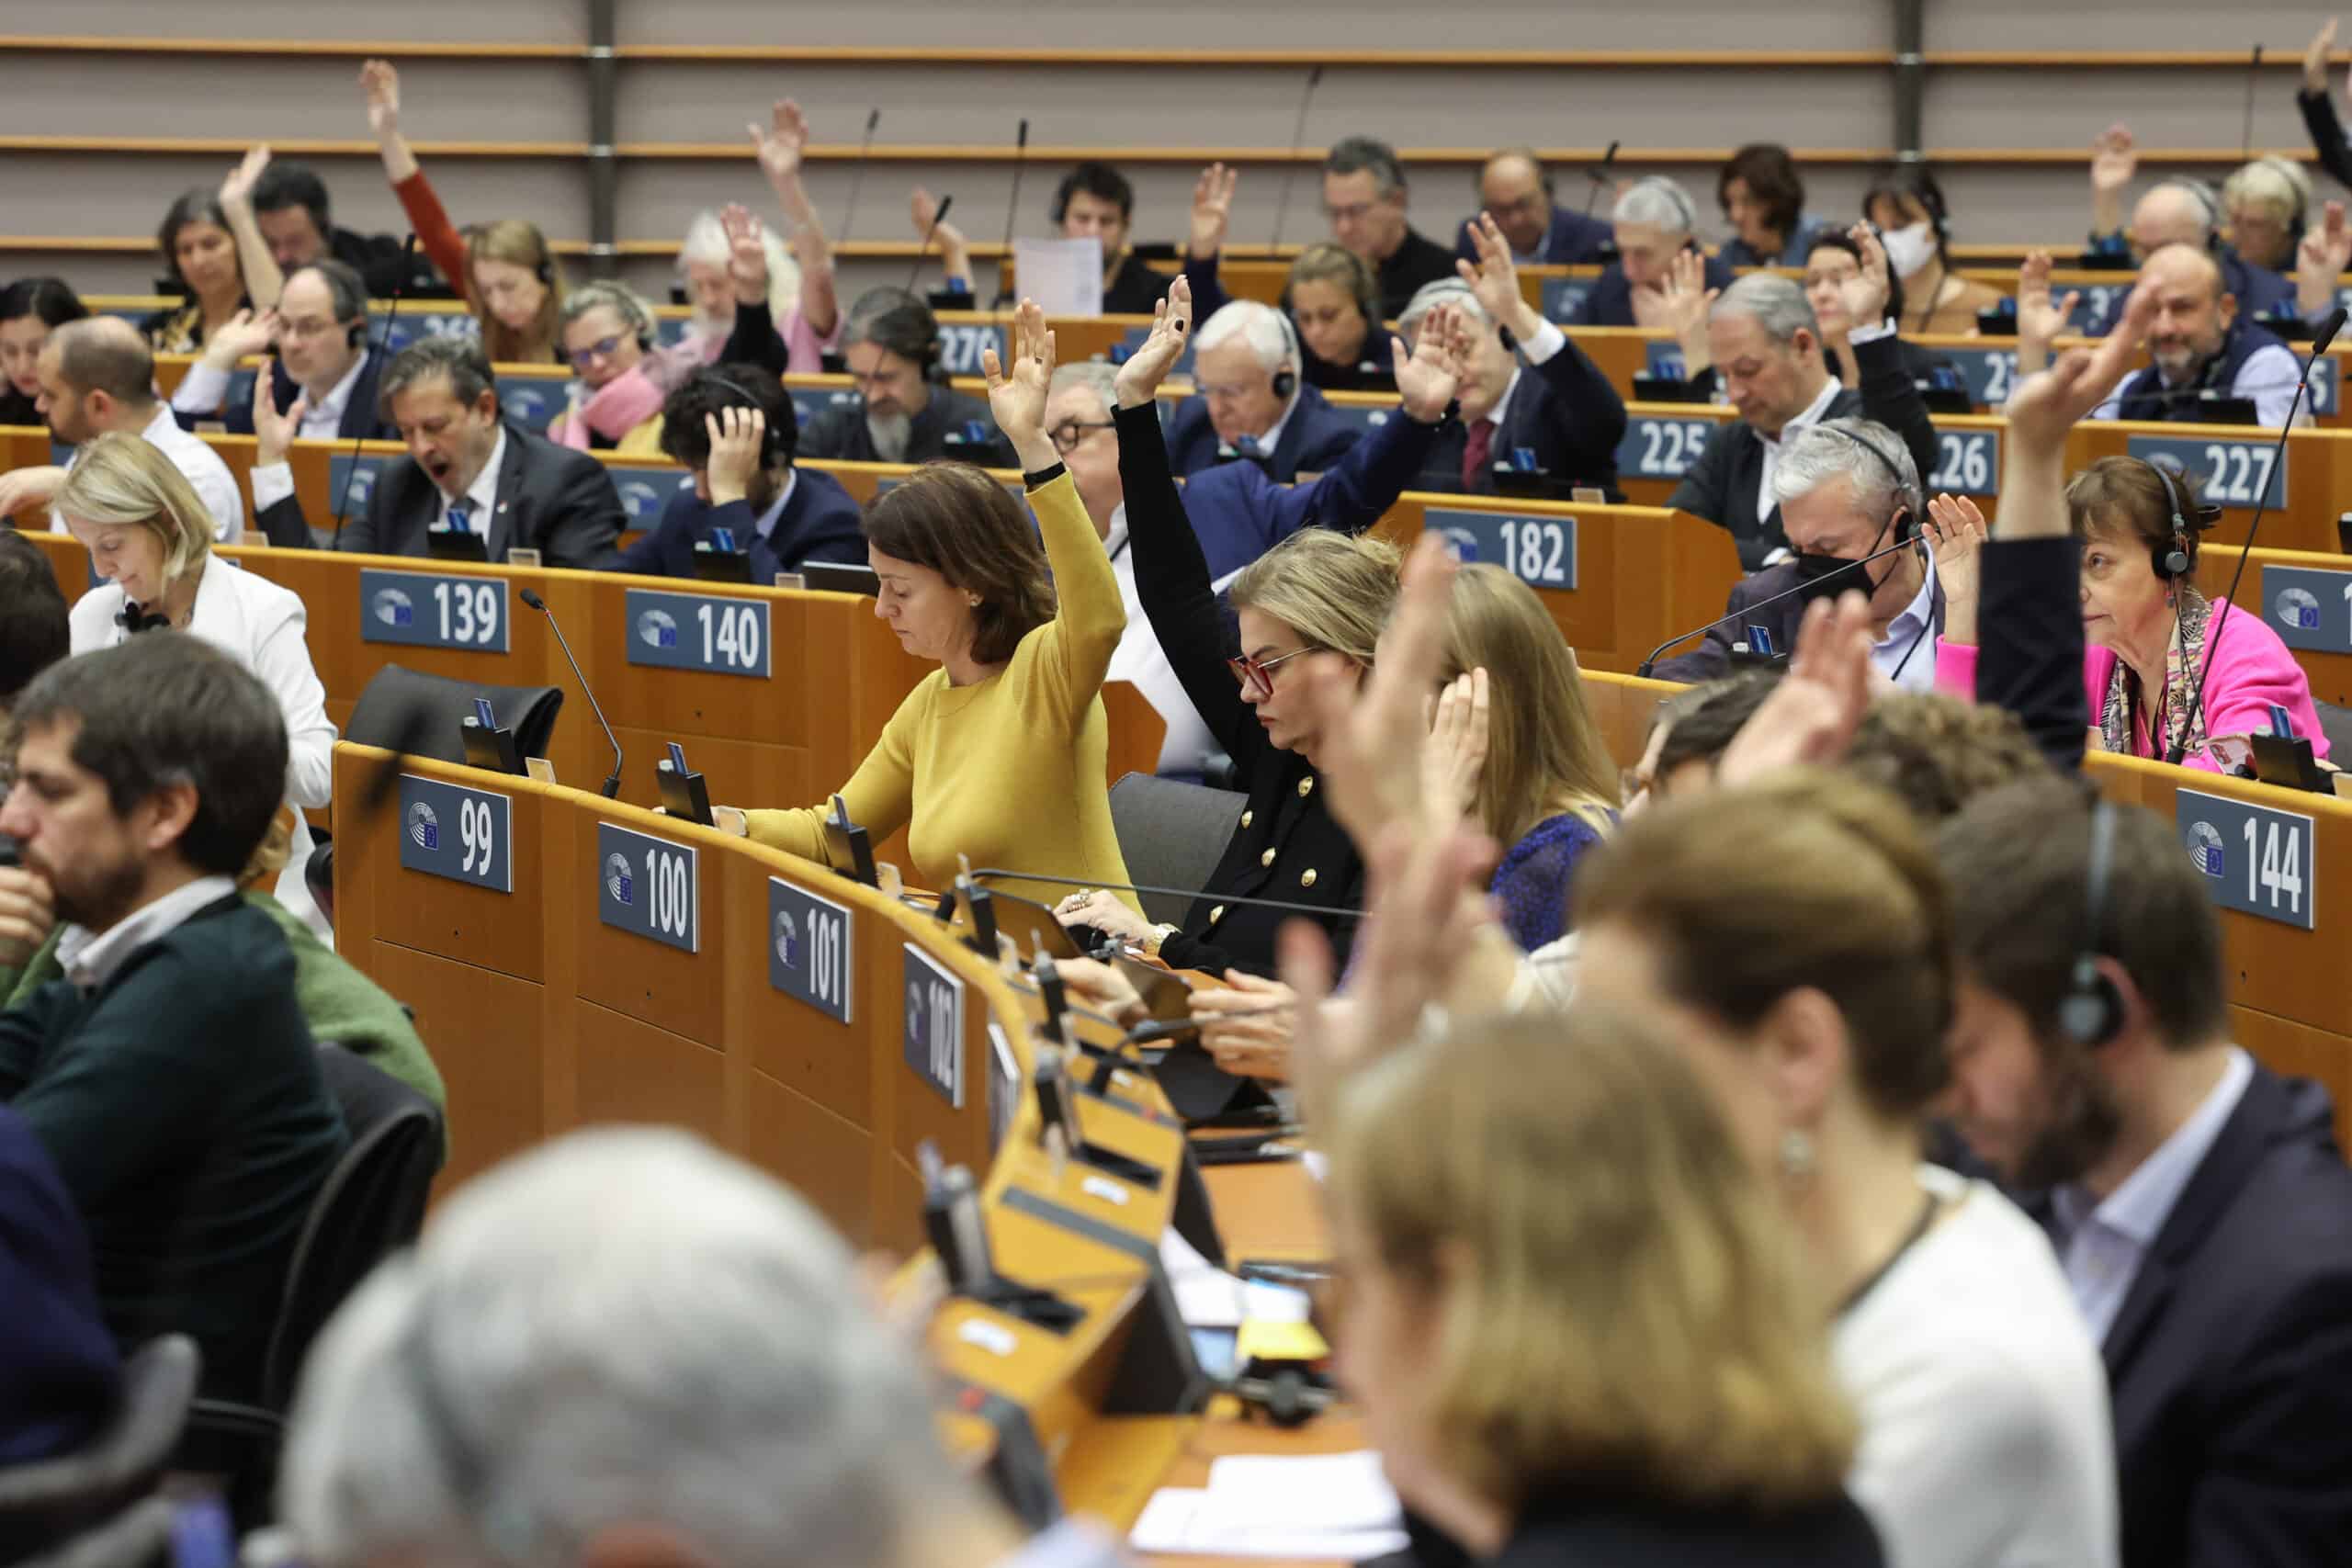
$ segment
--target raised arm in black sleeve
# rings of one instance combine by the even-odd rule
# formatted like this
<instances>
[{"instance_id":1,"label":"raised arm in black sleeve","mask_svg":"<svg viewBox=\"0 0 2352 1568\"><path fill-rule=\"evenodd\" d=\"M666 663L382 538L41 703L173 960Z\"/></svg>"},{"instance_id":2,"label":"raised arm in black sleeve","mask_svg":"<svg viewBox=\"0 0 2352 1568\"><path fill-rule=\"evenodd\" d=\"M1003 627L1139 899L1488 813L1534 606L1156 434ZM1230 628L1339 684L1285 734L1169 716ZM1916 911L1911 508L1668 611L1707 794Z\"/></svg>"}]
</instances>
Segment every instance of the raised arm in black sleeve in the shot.
<instances>
[{"instance_id":1,"label":"raised arm in black sleeve","mask_svg":"<svg viewBox=\"0 0 2352 1568\"><path fill-rule=\"evenodd\" d=\"M2352 187L2352 145L2347 145L2346 133L2328 93L2302 90L2298 93L2297 101L2323 166L2339 183Z\"/></svg>"},{"instance_id":2,"label":"raised arm in black sleeve","mask_svg":"<svg viewBox=\"0 0 2352 1568\"><path fill-rule=\"evenodd\" d=\"M781 378L788 369L788 348L776 329L769 304L764 299L750 302L739 301L731 331L717 363L754 365Z\"/></svg>"},{"instance_id":3,"label":"raised arm in black sleeve","mask_svg":"<svg viewBox=\"0 0 2352 1568\"><path fill-rule=\"evenodd\" d=\"M1910 451L1923 485L1938 467L1939 445L1930 416L1902 353L1899 337L1891 333L1853 345L1863 416L1894 430Z\"/></svg>"},{"instance_id":4,"label":"raised arm in black sleeve","mask_svg":"<svg viewBox=\"0 0 2352 1568\"><path fill-rule=\"evenodd\" d=\"M1572 455L1571 471L1579 479L1614 479L1616 449L1629 425L1624 402L1609 378L1571 338L1562 350L1534 368L1552 396L1545 412L1565 453Z\"/></svg>"},{"instance_id":5,"label":"raised arm in black sleeve","mask_svg":"<svg viewBox=\"0 0 2352 1568\"><path fill-rule=\"evenodd\" d=\"M2084 680L2084 641L2079 598L2080 544L2070 536L1988 540L1982 552L1978 624L1977 702L2002 707L2017 716L2043 755L2063 773L2081 766L2088 724Z\"/></svg>"},{"instance_id":6,"label":"raised arm in black sleeve","mask_svg":"<svg viewBox=\"0 0 2352 1568\"><path fill-rule=\"evenodd\" d=\"M1166 658L1202 719L1245 776L1266 748L1265 732L1240 694L1227 661L1225 625L1202 547L1185 512L1170 468L1157 406L1148 405L1114 411L1139 602Z\"/></svg>"}]
</instances>

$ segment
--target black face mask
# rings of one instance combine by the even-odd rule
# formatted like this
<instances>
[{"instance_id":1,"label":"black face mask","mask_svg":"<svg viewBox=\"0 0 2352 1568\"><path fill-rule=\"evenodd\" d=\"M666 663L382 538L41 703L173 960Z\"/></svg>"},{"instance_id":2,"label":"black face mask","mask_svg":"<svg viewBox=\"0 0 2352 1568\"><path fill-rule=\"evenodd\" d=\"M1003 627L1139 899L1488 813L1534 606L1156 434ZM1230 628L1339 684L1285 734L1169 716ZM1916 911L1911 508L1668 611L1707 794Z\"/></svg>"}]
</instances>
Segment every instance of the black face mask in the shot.
<instances>
[{"instance_id":1,"label":"black face mask","mask_svg":"<svg viewBox=\"0 0 2352 1568\"><path fill-rule=\"evenodd\" d=\"M1800 553L1792 557L1803 604L1808 605L1817 599L1834 599L1850 588L1872 597L1895 569L1898 555L1885 557L1889 563L1877 577L1857 562L1880 549L1888 542L1888 530L1893 527L1899 538L1904 512L1900 508L1889 523L1875 535L1862 558L1851 558Z\"/></svg>"}]
</instances>

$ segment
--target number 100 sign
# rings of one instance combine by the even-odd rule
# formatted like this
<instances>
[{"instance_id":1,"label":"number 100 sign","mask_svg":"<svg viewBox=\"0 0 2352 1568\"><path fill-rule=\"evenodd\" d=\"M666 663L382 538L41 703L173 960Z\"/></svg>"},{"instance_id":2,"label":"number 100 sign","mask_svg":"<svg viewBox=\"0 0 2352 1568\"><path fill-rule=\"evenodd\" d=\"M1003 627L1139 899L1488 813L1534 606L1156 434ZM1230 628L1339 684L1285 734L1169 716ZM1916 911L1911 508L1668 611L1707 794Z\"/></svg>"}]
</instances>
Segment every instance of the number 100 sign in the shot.
<instances>
[{"instance_id":1,"label":"number 100 sign","mask_svg":"<svg viewBox=\"0 0 2352 1568\"><path fill-rule=\"evenodd\" d=\"M696 849L602 822L597 832L596 896L601 923L691 953L699 952L698 854Z\"/></svg>"}]
</instances>

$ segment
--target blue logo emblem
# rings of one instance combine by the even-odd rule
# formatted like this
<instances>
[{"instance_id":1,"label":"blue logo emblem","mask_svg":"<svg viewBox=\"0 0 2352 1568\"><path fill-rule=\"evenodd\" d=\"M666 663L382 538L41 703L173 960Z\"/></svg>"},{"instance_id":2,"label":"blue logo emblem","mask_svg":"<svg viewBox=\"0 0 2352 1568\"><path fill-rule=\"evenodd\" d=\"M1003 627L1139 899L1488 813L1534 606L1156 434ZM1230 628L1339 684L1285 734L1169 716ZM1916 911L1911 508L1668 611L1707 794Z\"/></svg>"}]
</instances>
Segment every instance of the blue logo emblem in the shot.
<instances>
[{"instance_id":1,"label":"blue logo emblem","mask_svg":"<svg viewBox=\"0 0 2352 1568\"><path fill-rule=\"evenodd\" d=\"M1456 560L1463 563L1475 563L1480 559L1476 536L1465 529L1448 526L1442 528L1451 551Z\"/></svg>"},{"instance_id":2,"label":"blue logo emblem","mask_svg":"<svg viewBox=\"0 0 2352 1568\"><path fill-rule=\"evenodd\" d=\"M374 613L379 620L387 626L404 627L412 625L414 617L413 604L406 593L397 589L384 589L376 595L373 602Z\"/></svg>"},{"instance_id":3,"label":"blue logo emblem","mask_svg":"<svg viewBox=\"0 0 2352 1568\"><path fill-rule=\"evenodd\" d=\"M408 822L410 836L419 847L427 851L437 851L437 818L430 807L420 799L412 807Z\"/></svg>"},{"instance_id":4,"label":"blue logo emblem","mask_svg":"<svg viewBox=\"0 0 2352 1568\"><path fill-rule=\"evenodd\" d=\"M653 484L641 480L632 479L618 486L626 513L632 522L658 520L663 506L662 495Z\"/></svg>"},{"instance_id":5,"label":"blue logo emblem","mask_svg":"<svg viewBox=\"0 0 2352 1568\"><path fill-rule=\"evenodd\" d=\"M551 417L548 394L536 386L511 382L499 389L500 396L513 420L527 426L541 426Z\"/></svg>"},{"instance_id":6,"label":"blue logo emblem","mask_svg":"<svg viewBox=\"0 0 2352 1568\"><path fill-rule=\"evenodd\" d=\"M2316 629L2320 626L2319 604L2316 597L2303 589L2290 587L2278 595L2275 612L2280 623L2291 628Z\"/></svg>"},{"instance_id":7,"label":"blue logo emblem","mask_svg":"<svg viewBox=\"0 0 2352 1568\"><path fill-rule=\"evenodd\" d=\"M637 628L639 636L650 648L671 649L677 647L677 627L675 620L665 612L657 609L646 611L639 618Z\"/></svg>"},{"instance_id":8,"label":"blue logo emblem","mask_svg":"<svg viewBox=\"0 0 2352 1568\"><path fill-rule=\"evenodd\" d=\"M2201 873L2209 877L2218 879L2226 874L2226 860L2222 839L2219 831L2209 823L2199 819L2192 823L2189 831L2189 857L2192 864Z\"/></svg>"},{"instance_id":9,"label":"blue logo emblem","mask_svg":"<svg viewBox=\"0 0 2352 1568\"><path fill-rule=\"evenodd\" d=\"M788 910L778 910L775 925L775 949L779 961L789 970L797 971L801 966L804 954L804 944L795 919Z\"/></svg>"},{"instance_id":10,"label":"blue logo emblem","mask_svg":"<svg viewBox=\"0 0 2352 1568\"><path fill-rule=\"evenodd\" d=\"M623 905L633 905L633 881L627 858L616 852L607 856L605 866L606 889L616 901Z\"/></svg>"}]
</instances>

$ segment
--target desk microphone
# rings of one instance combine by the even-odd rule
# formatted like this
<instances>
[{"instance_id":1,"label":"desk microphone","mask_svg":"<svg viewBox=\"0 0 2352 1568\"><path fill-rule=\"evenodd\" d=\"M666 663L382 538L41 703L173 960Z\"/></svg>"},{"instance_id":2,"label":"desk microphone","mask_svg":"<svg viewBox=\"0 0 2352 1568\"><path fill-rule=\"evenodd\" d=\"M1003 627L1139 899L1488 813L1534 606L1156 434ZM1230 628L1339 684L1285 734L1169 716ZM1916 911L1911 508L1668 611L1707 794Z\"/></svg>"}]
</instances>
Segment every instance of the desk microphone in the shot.
<instances>
[{"instance_id":1,"label":"desk microphone","mask_svg":"<svg viewBox=\"0 0 2352 1568\"><path fill-rule=\"evenodd\" d=\"M2241 164L2251 162L2251 145L2258 76L2264 54L2264 46L2258 42L2252 46L2246 89L2242 141Z\"/></svg>"},{"instance_id":2,"label":"desk microphone","mask_svg":"<svg viewBox=\"0 0 2352 1568\"><path fill-rule=\"evenodd\" d=\"M1640 679L1652 679L1652 670L1659 656L1670 648L1730 622L1752 617L1757 611L1792 597L1818 593L1823 583L1915 545L1917 540L1905 538L1825 572L1818 577L1671 637L1652 649L1638 667L1634 676Z\"/></svg>"},{"instance_id":3,"label":"desk microphone","mask_svg":"<svg viewBox=\"0 0 2352 1568\"><path fill-rule=\"evenodd\" d=\"M616 797L621 780L623 755L617 738L603 714L591 688L568 646L558 622L539 594L528 588L521 588L518 594L524 604L546 617L560 649L615 755L614 768L600 788L600 795L608 799Z\"/></svg>"},{"instance_id":4,"label":"desk microphone","mask_svg":"<svg viewBox=\"0 0 2352 1568\"><path fill-rule=\"evenodd\" d=\"M1587 171L1588 177L1591 184L1583 215L1589 219L1600 190L1610 184L1611 173L1621 146L1620 141L1611 140L1599 165Z\"/></svg>"},{"instance_id":5,"label":"desk microphone","mask_svg":"<svg viewBox=\"0 0 2352 1568\"><path fill-rule=\"evenodd\" d=\"M2287 441L2297 412L2308 388L2308 378L2313 362L2324 353L2346 323L2347 310L2338 304L2319 323L2274 451L2269 478L2275 482L2283 464ZM2203 660L2197 672L2191 694L2196 729L2202 731L2208 723L2203 694L2211 665L2229 620L2226 616L2211 626ZM2274 484L2266 482L2259 497L2225 598L2234 610L2238 589ZM2176 766L2182 762L2187 748L2177 743L2167 749L2166 761Z\"/></svg>"},{"instance_id":6,"label":"desk microphone","mask_svg":"<svg viewBox=\"0 0 2352 1568\"><path fill-rule=\"evenodd\" d=\"M912 293L931 248L933 237L940 223L944 220L952 206L953 194L941 197L931 224L925 230L922 242L906 284L906 292Z\"/></svg>"},{"instance_id":7,"label":"desk microphone","mask_svg":"<svg viewBox=\"0 0 2352 1568\"><path fill-rule=\"evenodd\" d=\"M388 362L391 354L392 330L407 285L418 240L417 234L412 230L403 240L401 271L389 303L380 349ZM334 514L335 531L334 550L341 551L343 547L343 530L350 491L356 476L359 450L373 422L362 423L353 439L345 479ZM372 346L366 351L370 354L378 351Z\"/></svg>"},{"instance_id":8,"label":"desk microphone","mask_svg":"<svg viewBox=\"0 0 2352 1568\"><path fill-rule=\"evenodd\" d=\"M1018 202L1025 164L1025 151L1029 135L1029 120L1023 117L1018 125L1014 164L999 267L1000 286L989 310L993 312L1002 310L1011 297L1012 279L1001 258L1010 256L1014 227L1017 220Z\"/></svg>"},{"instance_id":9,"label":"desk microphone","mask_svg":"<svg viewBox=\"0 0 2352 1568\"><path fill-rule=\"evenodd\" d=\"M844 243L848 241L862 191L862 185L875 132L880 117L879 107L874 107L869 109L858 154L853 168L852 182L840 238Z\"/></svg>"},{"instance_id":10,"label":"desk microphone","mask_svg":"<svg viewBox=\"0 0 2352 1568\"><path fill-rule=\"evenodd\" d=\"M1278 202L1270 254L1278 256L1283 238L1290 199L1296 175L1298 155L1304 146L1304 134L1311 101L1322 78L1324 67L1318 63L1309 71L1298 106L1294 130L1294 134Z\"/></svg>"}]
</instances>

